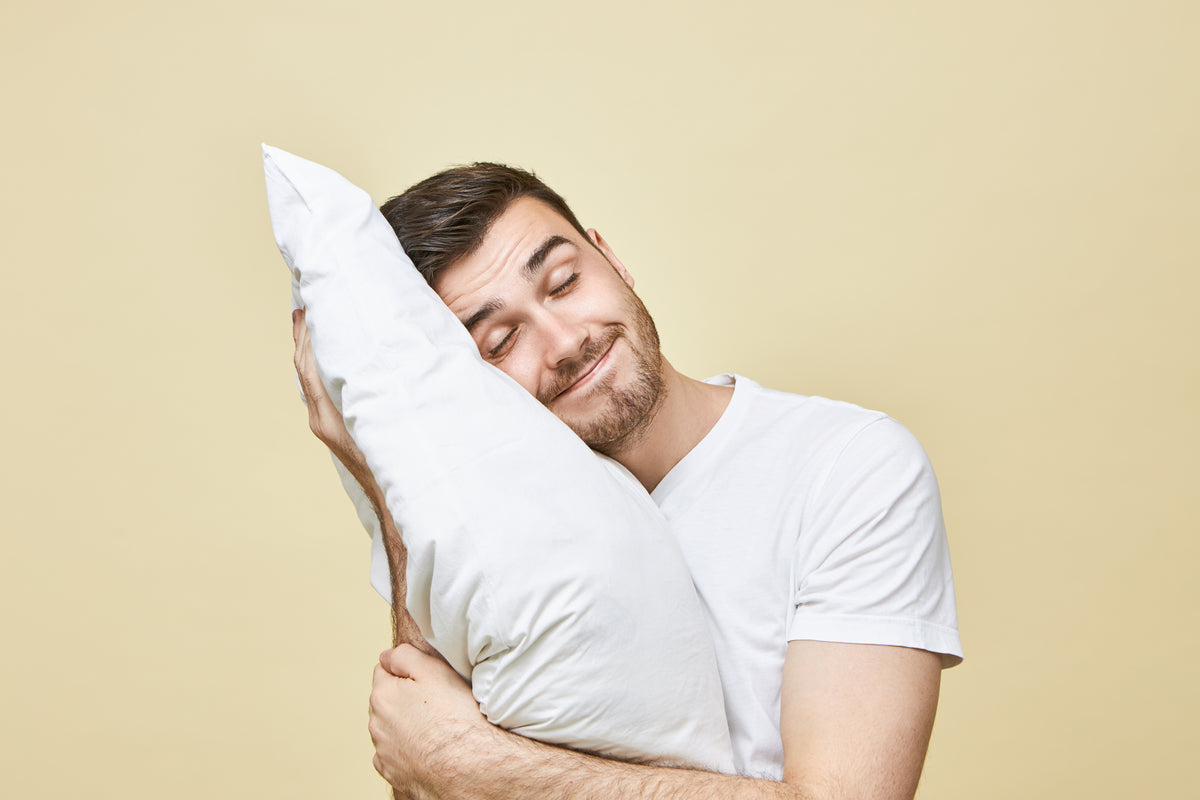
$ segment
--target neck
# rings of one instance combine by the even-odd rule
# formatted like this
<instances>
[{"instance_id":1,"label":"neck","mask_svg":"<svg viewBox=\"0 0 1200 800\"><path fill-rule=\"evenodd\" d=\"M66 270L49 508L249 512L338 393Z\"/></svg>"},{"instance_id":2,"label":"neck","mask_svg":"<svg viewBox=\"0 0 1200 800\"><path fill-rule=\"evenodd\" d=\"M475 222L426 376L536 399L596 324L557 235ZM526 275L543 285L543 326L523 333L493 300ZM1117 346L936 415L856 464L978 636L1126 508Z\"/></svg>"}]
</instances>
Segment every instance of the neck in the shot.
<instances>
[{"instance_id":1,"label":"neck","mask_svg":"<svg viewBox=\"0 0 1200 800\"><path fill-rule=\"evenodd\" d=\"M710 385L678 373L664 358L663 363L664 390L659 408L645 430L619 449L607 454L625 466L642 484L648 492L653 491L670 470L707 435L719 419L730 401L733 391L731 387Z\"/></svg>"}]
</instances>

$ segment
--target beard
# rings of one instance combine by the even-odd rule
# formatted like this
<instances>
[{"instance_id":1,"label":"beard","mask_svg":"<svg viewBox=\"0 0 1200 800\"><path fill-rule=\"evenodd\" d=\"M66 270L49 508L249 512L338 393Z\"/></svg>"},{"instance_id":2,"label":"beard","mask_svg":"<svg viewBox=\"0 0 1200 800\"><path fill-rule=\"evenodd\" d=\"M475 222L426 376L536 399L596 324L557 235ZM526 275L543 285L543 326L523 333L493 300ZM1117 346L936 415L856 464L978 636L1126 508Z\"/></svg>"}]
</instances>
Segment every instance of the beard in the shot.
<instances>
[{"instance_id":1,"label":"beard","mask_svg":"<svg viewBox=\"0 0 1200 800\"><path fill-rule=\"evenodd\" d=\"M569 418L558 415L590 448L609 456L627 448L645 433L661 406L666 390L662 374L662 360L659 337L653 321L643 303L632 290L627 288L626 309L631 326L615 323L606 327L602 336L587 345L579 358L560 367L552 385L537 398L548 407L558 395L588 371L621 338L625 339L633 354L634 370L630 384L619 388L614 385L614 376L610 373L590 387L589 394L604 397L603 407L586 418Z\"/></svg>"}]
</instances>

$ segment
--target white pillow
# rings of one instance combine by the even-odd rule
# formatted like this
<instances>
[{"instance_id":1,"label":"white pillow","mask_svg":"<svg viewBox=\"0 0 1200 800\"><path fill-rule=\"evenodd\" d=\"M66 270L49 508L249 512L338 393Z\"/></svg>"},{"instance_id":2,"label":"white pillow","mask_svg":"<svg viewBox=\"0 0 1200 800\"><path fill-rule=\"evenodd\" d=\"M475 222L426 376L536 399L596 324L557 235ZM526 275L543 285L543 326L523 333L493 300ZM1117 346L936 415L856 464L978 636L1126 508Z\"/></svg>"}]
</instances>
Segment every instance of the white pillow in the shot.
<instances>
[{"instance_id":1,"label":"white pillow","mask_svg":"<svg viewBox=\"0 0 1200 800\"><path fill-rule=\"evenodd\" d=\"M645 491L619 464L597 455L511 378L482 360L470 335L411 265L386 221L366 193L327 168L263 145L268 197L276 240L292 272L294 301L304 306L318 372L385 495L408 552L407 607L430 643L470 682L482 711L491 722L530 737L621 759L734 771L714 651L689 572L664 519Z\"/></svg>"}]
</instances>

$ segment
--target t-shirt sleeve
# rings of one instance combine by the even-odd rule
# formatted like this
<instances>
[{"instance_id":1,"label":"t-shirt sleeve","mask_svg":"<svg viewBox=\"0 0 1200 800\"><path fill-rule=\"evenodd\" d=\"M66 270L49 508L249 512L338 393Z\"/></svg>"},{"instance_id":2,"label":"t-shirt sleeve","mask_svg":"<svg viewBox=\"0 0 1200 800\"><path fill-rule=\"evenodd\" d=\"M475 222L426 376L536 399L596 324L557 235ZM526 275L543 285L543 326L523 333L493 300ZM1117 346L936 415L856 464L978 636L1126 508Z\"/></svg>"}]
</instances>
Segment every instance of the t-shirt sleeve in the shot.
<instances>
[{"instance_id":1,"label":"t-shirt sleeve","mask_svg":"<svg viewBox=\"0 0 1200 800\"><path fill-rule=\"evenodd\" d=\"M806 506L792 566L793 601L788 620L788 639L893 645L917 648L942 654L943 667L953 666L962 661L952 572L937 483L929 460L916 438L896 421L883 416L860 429L840 449Z\"/></svg>"}]
</instances>

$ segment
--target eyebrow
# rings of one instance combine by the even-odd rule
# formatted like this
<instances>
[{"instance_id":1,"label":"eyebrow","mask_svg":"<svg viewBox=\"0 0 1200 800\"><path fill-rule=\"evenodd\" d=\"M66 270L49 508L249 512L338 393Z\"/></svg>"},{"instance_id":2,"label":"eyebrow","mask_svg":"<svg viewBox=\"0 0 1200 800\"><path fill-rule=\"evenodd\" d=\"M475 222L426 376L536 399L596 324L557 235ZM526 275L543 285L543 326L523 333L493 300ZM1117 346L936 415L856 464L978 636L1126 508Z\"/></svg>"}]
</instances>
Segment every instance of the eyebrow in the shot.
<instances>
[{"instance_id":1,"label":"eyebrow","mask_svg":"<svg viewBox=\"0 0 1200 800\"><path fill-rule=\"evenodd\" d=\"M541 245L531 255L523 267L523 274L529 281L534 278L543 265L550 252L560 245L565 244L571 244L570 240L560 235L551 235L545 239Z\"/></svg>"},{"instance_id":2,"label":"eyebrow","mask_svg":"<svg viewBox=\"0 0 1200 800\"><path fill-rule=\"evenodd\" d=\"M555 234L548 237L541 244L530 256L522 267L522 275L526 280L531 281L535 278L551 252L559 246L565 244L574 246L570 240L560 235ZM461 320L469 333L477 326L497 311L501 310L504 306L503 300L499 298L492 298L480 307L465 320Z\"/></svg>"},{"instance_id":3,"label":"eyebrow","mask_svg":"<svg viewBox=\"0 0 1200 800\"><path fill-rule=\"evenodd\" d=\"M498 298L493 298L486 303L477 310L467 319L462 321L469 334L478 325L495 312L503 308L503 301Z\"/></svg>"}]
</instances>

